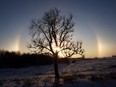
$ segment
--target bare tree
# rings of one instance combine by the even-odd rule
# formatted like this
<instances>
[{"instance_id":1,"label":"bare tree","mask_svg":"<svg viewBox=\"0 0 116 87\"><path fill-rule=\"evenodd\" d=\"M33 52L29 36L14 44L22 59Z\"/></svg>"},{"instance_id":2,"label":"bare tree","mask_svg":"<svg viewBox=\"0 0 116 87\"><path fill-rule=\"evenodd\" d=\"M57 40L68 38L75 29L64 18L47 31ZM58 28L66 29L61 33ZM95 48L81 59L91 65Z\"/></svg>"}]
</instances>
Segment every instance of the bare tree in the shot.
<instances>
[{"instance_id":1,"label":"bare tree","mask_svg":"<svg viewBox=\"0 0 116 87\"><path fill-rule=\"evenodd\" d=\"M54 66L55 74L55 78L59 78L58 67L58 58L60 55L61 54L65 57L70 57L74 55L74 54L78 54L83 55L84 50L82 48L82 42L76 41L78 42L74 42L72 39L72 35L74 31L74 23L72 21L73 16L71 14L69 17L63 16L61 15L59 10L56 8L52 8L54 9L50 9L47 13L46 11L44 15L41 19L33 19L30 27L30 33L32 36L31 42L30 43L28 47L29 48L35 52L40 53L49 53L53 55L54 59Z\"/></svg>"}]
</instances>

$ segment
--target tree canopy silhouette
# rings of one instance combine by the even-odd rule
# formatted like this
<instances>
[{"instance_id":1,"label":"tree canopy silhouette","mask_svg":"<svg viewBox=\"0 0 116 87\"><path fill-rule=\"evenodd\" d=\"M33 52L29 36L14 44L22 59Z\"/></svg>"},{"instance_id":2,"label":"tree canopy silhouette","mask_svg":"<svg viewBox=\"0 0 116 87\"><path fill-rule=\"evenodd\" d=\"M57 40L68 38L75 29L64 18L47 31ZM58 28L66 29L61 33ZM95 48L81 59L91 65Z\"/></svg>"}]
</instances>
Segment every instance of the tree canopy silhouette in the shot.
<instances>
[{"instance_id":1,"label":"tree canopy silhouette","mask_svg":"<svg viewBox=\"0 0 116 87\"><path fill-rule=\"evenodd\" d=\"M63 57L70 57L74 55L74 54L78 54L83 55L84 51L82 48L82 42L76 41L78 42L74 42L72 38L74 30L74 24L72 20L73 16L72 15L68 16L69 17L63 16L61 15L61 11L56 8L52 8L54 9L51 9L47 12L45 12L42 18L38 19L33 19L31 22L30 31L30 35L31 33L32 38L29 45L28 44L28 48L29 48L33 51L39 53L47 53L51 54L54 58L54 62L55 76L57 78L59 78L58 67L58 58L62 53Z\"/></svg>"}]
</instances>

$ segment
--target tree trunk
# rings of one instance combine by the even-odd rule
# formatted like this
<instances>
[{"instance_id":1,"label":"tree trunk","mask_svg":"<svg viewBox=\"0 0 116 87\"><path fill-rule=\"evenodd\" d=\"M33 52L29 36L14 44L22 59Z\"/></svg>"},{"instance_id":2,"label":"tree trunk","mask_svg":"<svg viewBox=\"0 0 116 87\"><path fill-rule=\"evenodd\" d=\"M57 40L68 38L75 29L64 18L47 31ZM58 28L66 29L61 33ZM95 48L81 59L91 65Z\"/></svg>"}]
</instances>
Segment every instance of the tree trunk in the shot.
<instances>
[{"instance_id":1,"label":"tree trunk","mask_svg":"<svg viewBox=\"0 0 116 87\"><path fill-rule=\"evenodd\" d=\"M55 79L59 79L59 75L58 68L58 54L57 52L54 56L54 65L55 75Z\"/></svg>"}]
</instances>

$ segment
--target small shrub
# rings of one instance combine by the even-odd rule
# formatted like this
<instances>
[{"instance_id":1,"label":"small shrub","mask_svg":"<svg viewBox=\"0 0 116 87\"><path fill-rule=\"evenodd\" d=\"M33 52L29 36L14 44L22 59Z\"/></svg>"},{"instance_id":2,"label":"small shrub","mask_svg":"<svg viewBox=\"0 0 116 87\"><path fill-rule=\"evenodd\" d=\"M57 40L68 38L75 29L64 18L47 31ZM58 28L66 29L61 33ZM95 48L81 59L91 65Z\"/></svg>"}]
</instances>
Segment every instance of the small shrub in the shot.
<instances>
[{"instance_id":1,"label":"small shrub","mask_svg":"<svg viewBox=\"0 0 116 87\"><path fill-rule=\"evenodd\" d=\"M73 83L76 82L77 78L73 76L65 76L67 77L63 77L64 82L69 82Z\"/></svg>"},{"instance_id":2,"label":"small shrub","mask_svg":"<svg viewBox=\"0 0 116 87\"><path fill-rule=\"evenodd\" d=\"M25 78L23 87L30 87L34 84L33 80L30 79L26 79Z\"/></svg>"},{"instance_id":3,"label":"small shrub","mask_svg":"<svg viewBox=\"0 0 116 87\"><path fill-rule=\"evenodd\" d=\"M4 84L3 81L0 81L0 86L2 86Z\"/></svg>"},{"instance_id":4,"label":"small shrub","mask_svg":"<svg viewBox=\"0 0 116 87\"><path fill-rule=\"evenodd\" d=\"M81 79L85 78L85 75L83 74L78 74L77 77Z\"/></svg>"},{"instance_id":5,"label":"small shrub","mask_svg":"<svg viewBox=\"0 0 116 87\"><path fill-rule=\"evenodd\" d=\"M116 68L116 65L110 65L109 68Z\"/></svg>"}]
</instances>

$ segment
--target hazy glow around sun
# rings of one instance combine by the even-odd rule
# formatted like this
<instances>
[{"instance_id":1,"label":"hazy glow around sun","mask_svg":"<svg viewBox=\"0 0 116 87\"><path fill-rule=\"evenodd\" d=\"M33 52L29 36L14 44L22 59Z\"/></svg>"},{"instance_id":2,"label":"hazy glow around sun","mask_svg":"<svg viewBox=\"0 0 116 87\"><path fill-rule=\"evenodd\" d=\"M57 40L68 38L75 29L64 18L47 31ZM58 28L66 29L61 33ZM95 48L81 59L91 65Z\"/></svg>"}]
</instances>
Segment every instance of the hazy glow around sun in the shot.
<instances>
[{"instance_id":1,"label":"hazy glow around sun","mask_svg":"<svg viewBox=\"0 0 116 87\"><path fill-rule=\"evenodd\" d=\"M102 42L101 44L100 40L98 40L98 56L100 57L102 53L103 49L102 46Z\"/></svg>"},{"instance_id":2,"label":"hazy glow around sun","mask_svg":"<svg viewBox=\"0 0 116 87\"><path fill-rule=\"evenodd\" d=\"M19 51L19 42L17 41L14 49L15 51Z\"/></svg>"},{"instance_id":3,"label":"hazy glow around sun","mask_svg":"<svg viewBox=\"0 0 116 87\"><path fill-rule=\"evenodd\" d=\"M10 51L17 51L15 52L20 51L19 47L20 43L20 39L18 35L15 41L12 41L12 43L10 43L9 47Z\"/></svg>"},{"instance_id":4,"label":"hazy glow around sun","mask_svg":"<svg viewBox=\"0 0 116 87\"><path fill-rule=\"evenodd\" d=\"M106 44L99 38L101 37L97 37L97 41L98 51L98 57L104 57L104 55L107 55L107 51L106 48L107 50Z\"/></svg>"}]
</instances>

